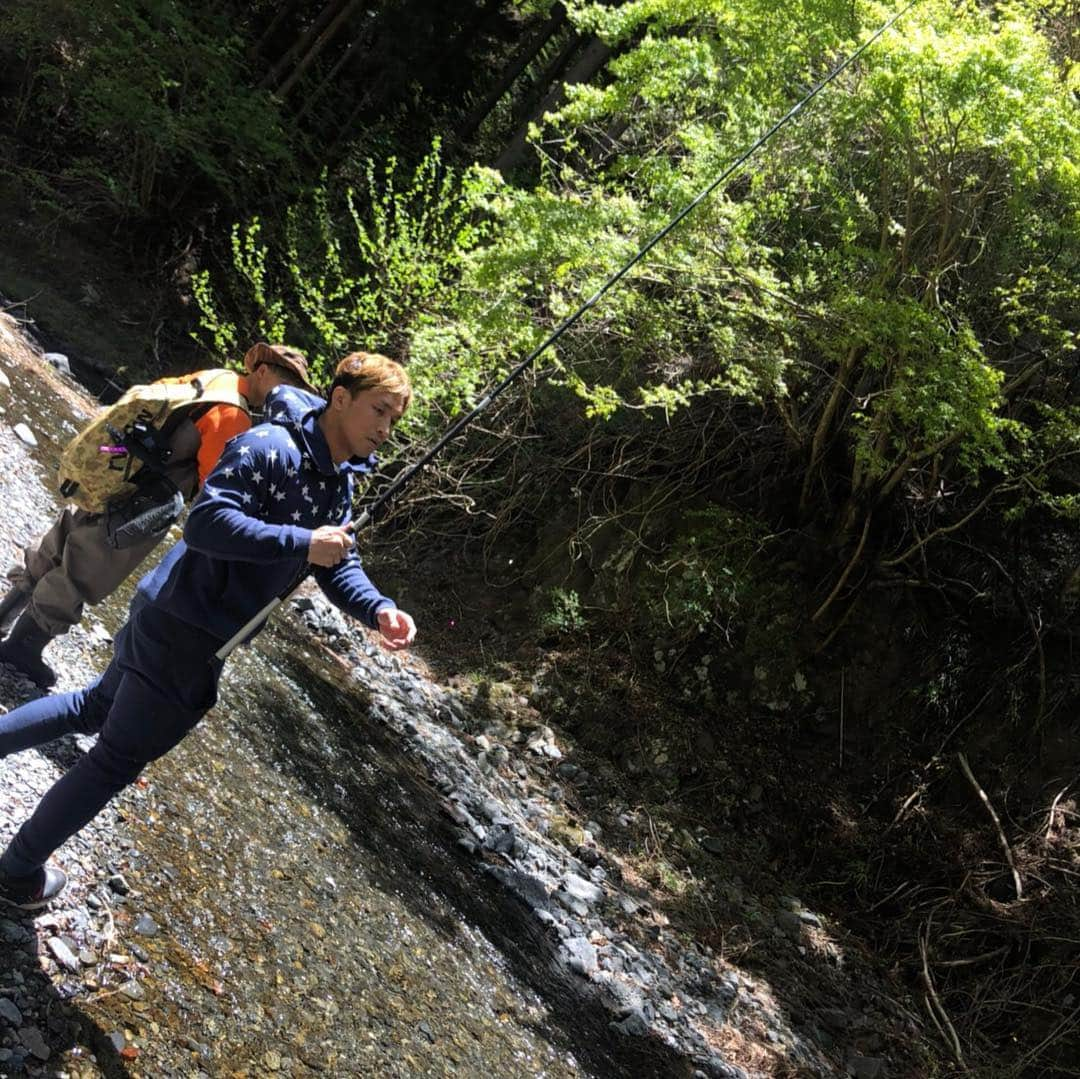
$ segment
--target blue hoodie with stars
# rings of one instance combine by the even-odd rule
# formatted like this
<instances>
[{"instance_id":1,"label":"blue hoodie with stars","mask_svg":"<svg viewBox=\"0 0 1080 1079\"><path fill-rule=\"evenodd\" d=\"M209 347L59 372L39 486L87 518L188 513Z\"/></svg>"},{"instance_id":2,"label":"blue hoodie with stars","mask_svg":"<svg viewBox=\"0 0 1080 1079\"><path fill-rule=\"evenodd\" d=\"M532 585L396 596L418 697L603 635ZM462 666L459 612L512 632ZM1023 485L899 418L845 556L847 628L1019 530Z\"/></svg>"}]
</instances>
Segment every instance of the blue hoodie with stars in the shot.
<instances>
[{"instance_id":1,"label":"blue hoodie with stars","mask_svg":"<svg viewBox=\"0 0 1080 1079\"><path fill-rule=\"evenodd\" d=\"M230 638L275 596L293 588L310 568L323 591L337 607L375 629L378 610L396 606L370 582L354 549L334 568L309 566L307 555L312 530L325 525L344 525L350 520L354 476L370 472L376 458L354 458L335 467L317 419L326 405L320 397L283 385L271 392L264 407L267 421L231 439L191 508L182 539L138 586L145 600L222 641Z\"/></svg>"}]
</instances>

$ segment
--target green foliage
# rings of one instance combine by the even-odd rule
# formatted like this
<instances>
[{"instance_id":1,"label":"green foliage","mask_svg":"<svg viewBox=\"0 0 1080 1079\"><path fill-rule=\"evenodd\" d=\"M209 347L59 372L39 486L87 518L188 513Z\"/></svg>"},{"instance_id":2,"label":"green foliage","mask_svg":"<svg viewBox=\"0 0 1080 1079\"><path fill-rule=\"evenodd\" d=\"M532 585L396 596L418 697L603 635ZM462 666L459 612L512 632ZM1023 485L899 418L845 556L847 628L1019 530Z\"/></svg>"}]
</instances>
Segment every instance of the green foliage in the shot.
<instances>
[{"instance_id":1,"label":"green foliage","mask_svg":"<svg viewBox=\"0 0 1080 1079\"><path fill-rule=\"evenodd\" d=\"M708 632L711 639L732 642L737 625L746 620L742 607L756 587L757 570L755 560L763 541L759 524L724 508L716 506L684 513L677 529L667 531L662 554L647 558L634 584L635 599L639 603L642 623L660 629L660 639L679 647Z\"/></svg>"},{"instance_id":2,"label":"green foliage","mask_svg":"<svg viewBox=\"0 0 1080 1079\"><path fill-rule=\"evenodd\" d=\"M800 450L840 438L850 460L851 494L873 500L923 460L938 459L967 481L1014 472L1032 455L1037 414L1014 410L1008 393L1014 355L1035 343L1051 368L1064 370L1077 345L1074 316L1080 252L1080 128L1073 100L1027 5L979 8L926 0L874 46L861 66L779 134L728 202L719 194L687 220L589 318L563 355L567 385L586 402L586 417L611 418L624 409L662 409L666 418L701 401L740 397L776 407ZM559 314L567 277L582 298L632 235L639 242L682 206L787 104L791 81L809 76L885 17L881 9L808 1L795 17L768 4L640 0L622 5L577 4L571 9L580 26L626 45L602 85L571 90L569 103L547 121L552 155L544 189L519 200L535 210L491 258L505 260L509 242L541 269L515 303ZM531 240L543 200L545 230L562 216L577 215L577 251L593 238L589 262L554 266ZM596 170L596 132L620 124L619 149ZM806 484L824 461L814 450Z\"/></svg>"},{"instance_id":3,"label":"green foliage","mask_svg":"<svg viewBox=\"0 0 1080 1079\"><path fill-rule=\"evenodd\" d=\"M467 256L491 233L491 222L484 212L498 185L495 175L478 167L459 172L443 167L438 143L404 180L397 159L363 163L359 185L332 183L326 178L289 207L282 226L270 233L258 217L232 228L232 271L216 287L207 269L195 275L193 288L207 340L218 354L235 354L254 338L287 341L306 350L316 379L328 379L338 358L355 349L386 352L409 361L418 400L407 421L422 428L433 410L452 412L461 408L490 374L483 357L469 350L465 328L450 328L435 317L452 299Z\"/></svg>"},{"instance_id":4,"label":"green foliage","mask_svg":"<svg viewBox=\"0 0 1080 1079\"><path fill-rule=\"evenodd\" d=\"M586 619L582 610L580 597L576 591L555 587L547 593L545 606L539 618L540 628L546 632L561 635L572 635L580 632L586 626Z\"/></svg>"},{"instance_id":5,"label":"green foliage","mask_svg":"<svg viewBox=\"0 0 1080 1079\"><path fill-rule=\"evenodd\" d=\"M987 465L1005 466L1006 446L1003 436L1010 425L999 415L1003 374L989 362L970 327L956 317L955 325L912 298L879 298L838 292L832 301L830 322L817 330L811 338L820 354L840 364L844 355L857 354L866 377L871 378L882 388L854 405L850 411L853 453L867 482L878 482L911 459L959 438L961 463L971 476Z\"/></svg>"},{"instance_id":6,"label":"green foliage","mask_svg":"<svg viewBox=\"0 0 1080 1079\"><path fill-rule=\"evenodd\" d=\"M79 4L14 0L0 17L0 34L28 60L28 74L21 109L22 129L58 159L51 182L82 210L102 210L119 217L142 217L170 211L193 183L202 183L234 206L250 195L251 184L290 168L291 156L271 97L244 84L249 65L224 13L188 9L169 0L92 0Z\"/></svg>"},{"instance_id":7,"label":"green foliage","mask_svg":"<svg viewBox=\"0 0 1080 1079\"><path fill-rule=\"evenodd\" d=\"M404 181L395 162L362 165L351 184L328 179L276 223L249 222L234 233L233 285L197 283L207 334L228 351L257 334L288 337L315 354L322 370L347 347L379 348L410 358L426 427L460 411L587 299L589 309L540 361L548 376L521 416L535 439L512 469L487 477L478 497L498 519L508 477L533 466L552 479L530 512L542 517L548 492L567 489L611 513L621 482L647 476L673 482L683 459L658 448L676 430L691 442L759 440L773 457L759 468L801 486L802 517L836 515L826 526L843 543L875 507L926 482L975 500L996 484L1002 513L1038 505L1071 514L1076 500L1060 476L1073 459L1070 367L1075 363L1080 255L1080 128L1063 47L1052 52L1033 2L997 6L925 0L778 136L724 191L717 191L602 298L597 291L811 82L887 17L878 4L812 0L780 7L765 0L635 0L622 4L572 3L576 27L620 46L602 79L568 90L564 105L535 125L540 178L534 189L512 189L481 170L443 170L436 152ZM671 525L664 558L654 560L650 612L694 633L731 625L745 593L710 520ZM585 444L590 452L586 479L562 483L558 469ZM690 480L673 500L682 509L695 497ZM466 454L453 464L466 472L479 468Z\"/></svg>"}]
</instances>

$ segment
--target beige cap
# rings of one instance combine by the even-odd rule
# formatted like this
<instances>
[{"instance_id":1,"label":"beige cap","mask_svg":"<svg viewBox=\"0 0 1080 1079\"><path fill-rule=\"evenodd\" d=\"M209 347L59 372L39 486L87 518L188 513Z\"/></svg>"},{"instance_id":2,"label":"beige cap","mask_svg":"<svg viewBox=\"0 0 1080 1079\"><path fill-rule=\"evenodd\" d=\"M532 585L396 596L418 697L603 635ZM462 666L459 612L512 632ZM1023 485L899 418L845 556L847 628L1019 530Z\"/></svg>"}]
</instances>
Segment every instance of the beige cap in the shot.
<instances>
[{"instance_id":1,"label":"beige cap","mask_svg":"<svg viewBox=\"0 0 1080 1079\"><path fill-rule=\"evenodd\" d=\"M247 351L244 357L244 368L250 375L258 365L265 364L285 368L301 381L304 388L313 393L319 393L308 379L308 366L306 358L299 350L283 345L270 345L263 342L258 342Z\"/></svg>"}]
</instances>

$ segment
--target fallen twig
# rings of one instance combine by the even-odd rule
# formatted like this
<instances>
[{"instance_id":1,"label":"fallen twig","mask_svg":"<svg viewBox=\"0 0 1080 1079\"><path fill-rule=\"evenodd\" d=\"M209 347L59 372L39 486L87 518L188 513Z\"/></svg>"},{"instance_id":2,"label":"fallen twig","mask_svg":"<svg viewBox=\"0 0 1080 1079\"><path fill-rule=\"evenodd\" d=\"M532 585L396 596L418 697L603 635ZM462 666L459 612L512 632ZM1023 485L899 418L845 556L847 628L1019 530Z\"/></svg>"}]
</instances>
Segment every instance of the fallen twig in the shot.
<instances>
[{"instance_id":1,"label":"fallen twig","mask_svg":"<svg viewBox=\"0 0 1080 1079\"><path fill-rule=\"evenodd\" d=\"M1056 810L1061 799L1068 790L1071 784L1067 784L1057 795L1054 800L1049 811L1044 842L1049 843L1053 827Z\"/></svg>"},{"instance_id":2,"label":"fallen twig","mask_svg":"<svg viewBox=\"0 0 1080 1079\"><path fill-rule=\"evenodd\" d=\"M935 966L943 968L952 968L971 965L990 959L1005 955L1009 949L1009 945L1004 945L994 950L972 957L953 960L940 960L935 962Z\"/></svg>"},{"instance_id":3,"label":"fallen twig","mask_svg":"<svg viewBox=\"0 0 1080 1079\"><path fill-rule=\"evenodd\" d=\"M922 976L926 991L925 999L928 1011L937 1028L949 1045L957 1062L964 1071L968 1071L963 1055L958 1035L936 991L930 970L928 952L928 942L931 920L929 916L919 938L919 945L922 964Z\"/></svg>"},{"instance_id":4,"label":"fallen twig","mask_svg":"<svg viewBox=\"0 0 1080 1079\"><path fill-rule=\"evenodd\" d=\"M1012 873L1017 900L1022 899L1022 885L1020 876L1015 864L1014 858L998 816L986 794L974 776L964 754L959 752L957 757L962 770L983 803L993 822L1007 863Z\"/></svg>"}]
</instances>

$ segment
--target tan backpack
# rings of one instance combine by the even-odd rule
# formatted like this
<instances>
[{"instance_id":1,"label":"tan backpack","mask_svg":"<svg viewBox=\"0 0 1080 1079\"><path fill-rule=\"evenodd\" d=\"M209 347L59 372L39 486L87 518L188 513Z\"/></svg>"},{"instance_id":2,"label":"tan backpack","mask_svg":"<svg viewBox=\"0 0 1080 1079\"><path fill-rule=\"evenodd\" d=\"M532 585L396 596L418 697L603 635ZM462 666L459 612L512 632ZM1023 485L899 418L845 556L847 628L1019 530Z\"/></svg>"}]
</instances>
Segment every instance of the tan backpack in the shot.
<instances>
[{"instance_id":1,"label":"tan backpack","mask_svg":"<svg viewBox=\"0 0 1080 1079\"><path fill-rule=\"evenodd\" d=\"M168 463L171 452L168 442L171 430L186 416L196 409L215 404L228 404L249 412L247 401L239 392L237 374L221 368L131 387L119 400L105 410L69 442L61 457L58 478L60 493L88 512L101 513L111 504L136 492L139 473L145 468L158 472Z\"/></svg>"}]
</instances>

